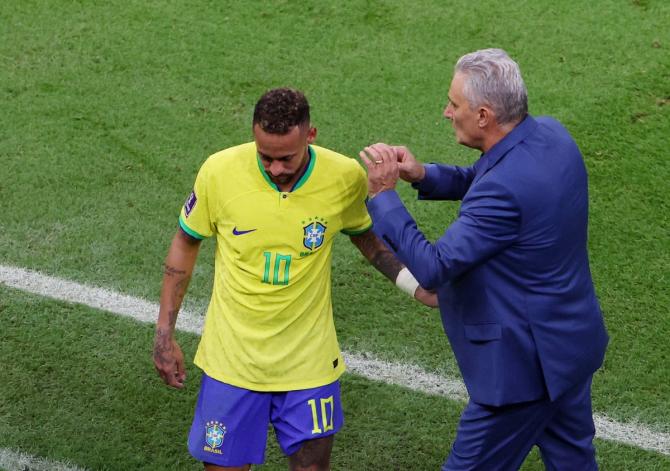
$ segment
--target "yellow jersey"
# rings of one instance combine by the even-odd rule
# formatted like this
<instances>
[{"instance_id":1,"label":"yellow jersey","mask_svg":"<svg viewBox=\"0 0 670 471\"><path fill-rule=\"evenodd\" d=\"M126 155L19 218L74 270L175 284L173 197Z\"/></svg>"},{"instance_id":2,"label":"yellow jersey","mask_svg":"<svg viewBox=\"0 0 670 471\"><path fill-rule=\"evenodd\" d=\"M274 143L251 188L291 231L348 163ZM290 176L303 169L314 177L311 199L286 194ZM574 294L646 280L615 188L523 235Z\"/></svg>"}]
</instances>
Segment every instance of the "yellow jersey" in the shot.
<instances>
[{"instance_id":1,"label":"yellow jersey","mask_svg":"<svg viewBox=\"0 0 670 471\"><path fill-rule=\"evenodd\" d=\"M216 235L215 278L202 336L194 361L210 377L240 387L257 391L284 391L311 388L331 383L343 373L345 367L336 336L331 305L331 256L334 237L339 232L351 235L370 230L372 223L365 206L367 187L365 172L355 160L318 146L309 146L309 161L306 171L290 192L281 192L269 179L257 154L255 143L251 142L218 152L207 159L197 175L193 191L182 209L179 221L181 228L193 237L204 238Z\"/></svg>"}]
</instances>

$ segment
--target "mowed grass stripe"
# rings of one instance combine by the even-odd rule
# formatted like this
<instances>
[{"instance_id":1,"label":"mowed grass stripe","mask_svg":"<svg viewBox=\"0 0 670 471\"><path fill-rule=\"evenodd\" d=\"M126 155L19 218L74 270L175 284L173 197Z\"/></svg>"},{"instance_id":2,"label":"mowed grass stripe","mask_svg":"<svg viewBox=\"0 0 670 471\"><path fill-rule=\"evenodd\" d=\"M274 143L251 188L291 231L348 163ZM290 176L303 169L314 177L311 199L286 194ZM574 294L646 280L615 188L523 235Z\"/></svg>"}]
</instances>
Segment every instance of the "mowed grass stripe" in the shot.
<instances>
[{"instance_id":1,"label":"mowed grass stripe","mask_svg":"<svg viewBox=\"0 0 670 471\"><path fill-rule=\"evenodd\" d=\"M14 288L55 299L84 305L147 323L155 322L159 305L144 300L105 289L85 285L17 267L0 265L0 282ZM443 396L451 400L462 401L467 400L467 393L463 384L459 379L445 377L428 372L415 365L382 361L367 353L343 352L349 371L369 379L396 385L427 394ZM643 449L670 455L670 434L662 433L642 424L634 423L625 424L613 420L602 414L594 414L598 438L627 444ZM184 310L180 315L177 322L177 329L191 333L200 334L204 318Z\"/></svg>"}]
</instances>

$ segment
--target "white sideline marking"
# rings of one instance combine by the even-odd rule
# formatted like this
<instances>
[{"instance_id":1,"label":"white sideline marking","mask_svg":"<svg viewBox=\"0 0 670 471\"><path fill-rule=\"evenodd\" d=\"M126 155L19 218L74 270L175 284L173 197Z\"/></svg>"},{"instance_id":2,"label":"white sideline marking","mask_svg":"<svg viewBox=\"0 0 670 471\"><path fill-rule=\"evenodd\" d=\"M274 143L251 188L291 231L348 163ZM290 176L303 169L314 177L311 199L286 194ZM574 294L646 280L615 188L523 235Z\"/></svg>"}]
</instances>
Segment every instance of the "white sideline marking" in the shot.
<instances>
[{"instance_id":1,"label":"white sideline marking","mask_svg":"<svg viewBox=\"0 0 670 471\"><path fill-rule=\"evenodd\" d=\"M147 323L154 323L158 312L158 305L144 300L104 289L92 287L16 267L0 265L0 283L21 290L64 301L82 304L98 309L125 316ZM370 379L404 387L427 394L443 396L456 401L467 401L467 392L461 380L445 377L430 373L415 365L383 361L364 353L343 352L349 371ZM597 438L623 443L647 450L655 451L670 456L670 434L654 430L643 424L631 423L627 424L617 422L601 414L594 414ZM179 314L177 328L183 331L200 334L203 323L203 317L186 311Z\"/></svg>"},{"instance_id":2,"label":"white sideline marking","mask_svg":"<svg viewBox=\"0 0 670 471\"><path fill-rule=\"evenodd\" d=\"M0 449L0 468L9 471L85 471L84 469L67 464L53 461L42 458L32 456L19 452L8 449Z\"/></svg>"}]
</instances>

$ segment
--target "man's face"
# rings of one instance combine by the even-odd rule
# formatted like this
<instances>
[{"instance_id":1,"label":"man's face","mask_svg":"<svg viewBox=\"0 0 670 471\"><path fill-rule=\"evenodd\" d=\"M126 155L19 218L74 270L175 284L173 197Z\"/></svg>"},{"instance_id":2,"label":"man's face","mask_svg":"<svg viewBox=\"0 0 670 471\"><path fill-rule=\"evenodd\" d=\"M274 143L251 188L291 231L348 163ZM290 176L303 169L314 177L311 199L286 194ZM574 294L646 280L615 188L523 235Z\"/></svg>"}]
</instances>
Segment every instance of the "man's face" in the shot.
<instances>
[{"instance_id":1,"label":"man's face","mask_svg":"<svg viewBox=\"0 0 670 471\"><path fill-rule=\"evenodd\" d=\"M274 134L265 132L257 123L253 128L254 137L259 157L268 176L281 190L288 190L298 179L308 160L308 144L312 143L316 136L316 129L306 126L295 126L286 134Z\"/></svg>"},{"instance_id":2,"label":"man's face","mask_svg":"<svg viewBox=\"0 0 670 471\"><path fill-rule=\"evenodd\" d=\"M466 146L476 148L481 148L482 140L482 131L478 124L479 122L479 113L478 109L472 109L463 92L466 76L458 71L453 77L448 95L449 101L444 111L443 116L451 121L454 129L457 142Z\"/></svg>"}]
</instances>

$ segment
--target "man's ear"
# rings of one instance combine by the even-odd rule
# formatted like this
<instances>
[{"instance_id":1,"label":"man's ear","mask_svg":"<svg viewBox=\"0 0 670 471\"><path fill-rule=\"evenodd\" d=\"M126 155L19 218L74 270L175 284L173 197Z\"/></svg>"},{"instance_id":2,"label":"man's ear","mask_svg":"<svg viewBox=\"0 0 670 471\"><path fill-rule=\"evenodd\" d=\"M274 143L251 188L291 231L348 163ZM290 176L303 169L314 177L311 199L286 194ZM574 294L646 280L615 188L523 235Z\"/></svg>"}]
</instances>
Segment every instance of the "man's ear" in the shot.
<instances>
[{"instance_id":1,"label":"man's ear","mask_svg":"<svg viewBox=\"0 0 670 471\"><path fill-rule=\"evenodd\" d=\"M480 107L478 110L478 128L484 128L490 124L494 118L494 114L492 110L486 107Z\"/></svg>"},{"instance_id":2,"label":"man's ear","mask_svg":"<svg viewBox=\"0 0 670 471\"><path fill-rule=\"evenodd\" d=\"M315 140L317 135L317 128L313 127L310 127L308 133L307 138L307 142L308 144L312 144Z\"/></svg>"}]
</instances>

